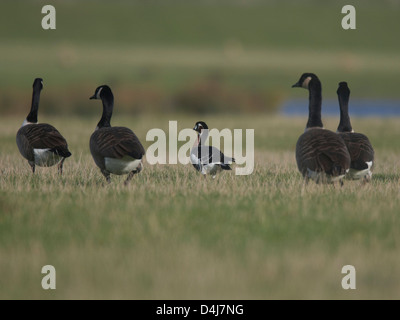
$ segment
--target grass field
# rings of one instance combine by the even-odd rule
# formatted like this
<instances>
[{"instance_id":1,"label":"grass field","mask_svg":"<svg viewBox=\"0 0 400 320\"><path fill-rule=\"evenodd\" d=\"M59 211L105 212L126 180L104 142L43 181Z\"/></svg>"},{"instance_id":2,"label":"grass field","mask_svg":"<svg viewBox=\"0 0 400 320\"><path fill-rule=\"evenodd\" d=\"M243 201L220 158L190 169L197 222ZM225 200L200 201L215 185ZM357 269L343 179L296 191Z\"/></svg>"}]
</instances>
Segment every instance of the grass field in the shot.
<instances>
[{"instance_id":1,"label":"grass field","mask_svg":"<svg viewBox=\"0 0 400 320\"><path fill-rule=\"evenodd\" d=\"M376 165L374 178L370 184L362 186L357 182L347 181L343 188L310 184L305 190L294 160L294 147L297 137L303 130L305 119L272 117L211 116L208 123L219 128L255 128L256 168L251 176L236 176L231 172L225 172L213 180L204 180L191 166L175 165L145 165L144 171L134 179L130 186L124 187L123 178L113 177L112 185L104 185L103 177L95 166L88 150L88 140L97 119L72 118L68 126L61 119L43 117L42 121L52 122L68 138L73 157L66 161L64 177L57 177L56 168L39 169L33 177L28 165L19 154L14 140L21 118L1 119L0 190L1 207L0 226L0 298L66 298L201 299L277 299L284 298L319 299L399 298L400 262L398 253L400 244L399 191L400 173L398 169L400 120L354 119L354 127L368 134L376 150ZM168 119L142 116L138 118L116 117L113 122L133 128L147 147L151 143L144 141L148 127L168 128ZM51 292L41 289L41 266L54 265L57 271L57 289ZM357 272L357 290L346 291L341 288L341 268L346 264L354 265ZM177 115L179 129L192 126L197 119ZM338 119L325 119L326 127L334 129Z\"/></svg>"}]
</instances>

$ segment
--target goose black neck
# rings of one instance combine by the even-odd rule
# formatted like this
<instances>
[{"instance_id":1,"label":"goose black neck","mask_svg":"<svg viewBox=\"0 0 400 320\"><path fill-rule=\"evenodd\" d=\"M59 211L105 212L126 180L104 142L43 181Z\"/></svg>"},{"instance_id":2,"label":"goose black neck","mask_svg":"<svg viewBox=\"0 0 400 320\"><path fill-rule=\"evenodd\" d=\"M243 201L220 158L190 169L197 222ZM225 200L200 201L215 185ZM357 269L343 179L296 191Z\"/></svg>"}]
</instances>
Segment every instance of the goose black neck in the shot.
<instances>
[{"instance_id":1,"label":"goose black neck","mask_svg":"<svg viewBox=\"0 0 400 320\"><path fill-rule=\"evenodd\" d=\"M344 92L338 91L338 97L340 109L340 122L337 131L340 132L351 132L353 131L348 111L349 96L349 92Z\"/></svg>"},{"instance_id":2,"label":"goose black neck","mask_svg":"<svg viewBox=\"0 0 400 320\"><path fill-rule=\"evenodd\" d=\"M208 136L208 129L204 129L200 135L199 143L198 144L199 146L204 145L203 142L204 144Z\"/></svg>"},{"instance_id":3,"label":"goose black neck","mask_svg":"<svg viewBox=\"0 0 400 320\"><path fill-rule=\"evenodd\" d=\"M111 90L108 93L104 92L104 95L102 96L103 110L102 116L98 124L98 128L107 127L111 127L111 123L110 123L113 111L114 102L114 98L112 93Z\"/></svg>"},{"instance_id":4,"label":"goose black neck","mask_svg":"<svg viewBox=\"0 0 400 320\"><path fill-rule=\"evenodd\" d=\"M31 109L26 119L29 123L37 123L38 121L38 111L40 99L41 88L39 87L34 87L33 89L32 100Z\"/></svg>"},{"instance_id":5,"label":"goose black neck","mask_svg":"<svg viewBox=\"0 0 400 320\"><path fill-rule=\"evenodd\" d=\"M321 82L317 79L313 78L309 83L308 90L309 88L309 117L307 125L307 128L318 127L323 127L323 124L321 118L322 93L322 91Z\"/></svg>"}]
</instances>

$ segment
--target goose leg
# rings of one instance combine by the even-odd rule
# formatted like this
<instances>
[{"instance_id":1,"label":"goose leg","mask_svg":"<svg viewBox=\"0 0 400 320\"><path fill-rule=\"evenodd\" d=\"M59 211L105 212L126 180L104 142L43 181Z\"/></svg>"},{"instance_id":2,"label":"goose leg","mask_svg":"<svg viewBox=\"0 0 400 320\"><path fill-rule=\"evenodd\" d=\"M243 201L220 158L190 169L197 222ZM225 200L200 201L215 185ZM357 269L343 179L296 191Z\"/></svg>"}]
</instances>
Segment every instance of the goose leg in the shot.
<instances>
[{"instance_id":1,"label":"goose leg","mask_svg":"<svg viewBox=\"0 0 400 320\"><path fill-rule=\"evenodd\" d=\"M64 157L58 165L58 172L61 177L63 174L63 164L65 160L65 159Z\"/></svg>"},{"instance_id":2,"label":"goose leg","mask_svg":"<svg viewBox=\"0 0 400 320\"><path fill-rule=\"evenodd\" d=\"M301 196L303 196L309 183L309 180L308 176L304 176L303 182L301 190Z\"/></svg>"},{"instance_id":3,"label":"goose leg","mask_svg":"<svg viewBox=\"0 0 400 320\"><path fill-rule=\"evenodd\" d=\"M369 183L370 181L371 183L371 175L367 174L363 179L363 183L364 185Z\"/></svg>"},{"instance_id":4,"label":"goose leg","mask_svg":"<svg viewBox=\"0 0 400 320\"><path fill-rule=\"evenodd\" d=\"M110 173L109 172L105 170L101 170L102 173L106 179L106 180L108 184L111 183Z\"/></svg>"},{"instance_id":5,"label":"goose leg","mask_svg":"<svg viewBox=\"0 0 400 320\"><path fill-rule=\"evenodd\" d=\"M31 166L32 172L34 175L35 171L35 163L34 162L30 162L29 160L30 167Z\"/></svg>"},{"instance_id":6,"label":"goose leg","mask_svg":"<svg viewBox=\"0 0 400 320\"><path fill-rule=\"evenodd\" d=\"M123 183L126 185L128 185L130 180L132 179L134 175L140 173L142 171L143 167L142 168L142 163L138 163L140 164L137 166L136 170L133 171L129 173L127 178L125 182Z\"/></svg>"},{"instance_id":7,"label":"goose leg","mask_svg":"<svg viewBox=\"0 0 400 320\"><path fill-rule=\"evenodd\" d=\"M133 171L129 173L127 178L124 183L125 186L127 186L132 178L133 178L134 175L140 172L140 170L137 170Z\"/></svg>"},{"instance_id":8,"label":"goose leg","mask_svg":"<svg viewBox=\"0 0 400 320\"><path fill-rule=\"evenodd\" d=\"M369 180L365 177L364 176L361 180L360 186L361 185L362 186L366 186L369 182Z\"/></svg>"}]
</instances>

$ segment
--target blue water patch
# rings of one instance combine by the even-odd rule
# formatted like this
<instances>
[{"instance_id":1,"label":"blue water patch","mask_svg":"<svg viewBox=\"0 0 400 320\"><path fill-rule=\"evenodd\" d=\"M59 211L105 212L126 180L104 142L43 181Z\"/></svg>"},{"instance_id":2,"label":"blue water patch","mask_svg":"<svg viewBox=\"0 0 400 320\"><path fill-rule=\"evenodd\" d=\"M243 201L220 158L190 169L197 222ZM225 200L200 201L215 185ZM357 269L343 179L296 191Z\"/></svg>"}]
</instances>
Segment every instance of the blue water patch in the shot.
<instances>
[{"instance_id":1,"label":"blue water patch","mask_svg":"<svg viewBox=\"0 0 400 320\"><path fill-rule=\"evenodd\" d=\"M349 105L349 113L351 117L400 117L400 101L396 100L381 100L351 99ZM280 114L287 116L308 116L308 99L296 99L294 100L288 100L280 107ZM339 104L337 99L325 99L322 104L322 116L340 116Z\"/></svg>"}]
</instances>

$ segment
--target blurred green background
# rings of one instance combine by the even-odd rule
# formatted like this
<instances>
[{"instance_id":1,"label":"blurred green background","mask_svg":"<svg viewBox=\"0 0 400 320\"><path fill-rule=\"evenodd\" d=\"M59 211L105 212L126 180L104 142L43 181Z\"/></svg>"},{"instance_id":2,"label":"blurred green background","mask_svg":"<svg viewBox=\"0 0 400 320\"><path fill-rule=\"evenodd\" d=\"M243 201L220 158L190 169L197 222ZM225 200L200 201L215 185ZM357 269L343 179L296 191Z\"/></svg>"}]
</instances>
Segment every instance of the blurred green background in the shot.
<instances>
[{"instance_id":1,"label":"blurred green background","mask_svg":"<svg viewBox=\"0 0 400 320\"><path fill-rule=\"evenodd\" d=\"M348 81L352 91L352 98L399 99L398 76L400 69L398 30L400 30L400 1L351 1L357 11L357 29L344 31L341 26L342 8L349 1L258 1L254 0L208 1L201 0L127 1L34 1L2 0L0 7L0 109L3 115L26 113L30 105L31 87L34 77L44 77L45 90L42 96L41 114L91 114L98 111L87 99L98 85L109 83L115 94L119 113L154 112L160 114L175 112L275 112L289 98L306 98L303 90L291 90L291 86L303 72L315 72L322 80L324 98L335 98L338 81ZM47 4L55 5L57 30L43 30L41 26L42 15L41 8Z\"/></svg>"}]
</instances>

